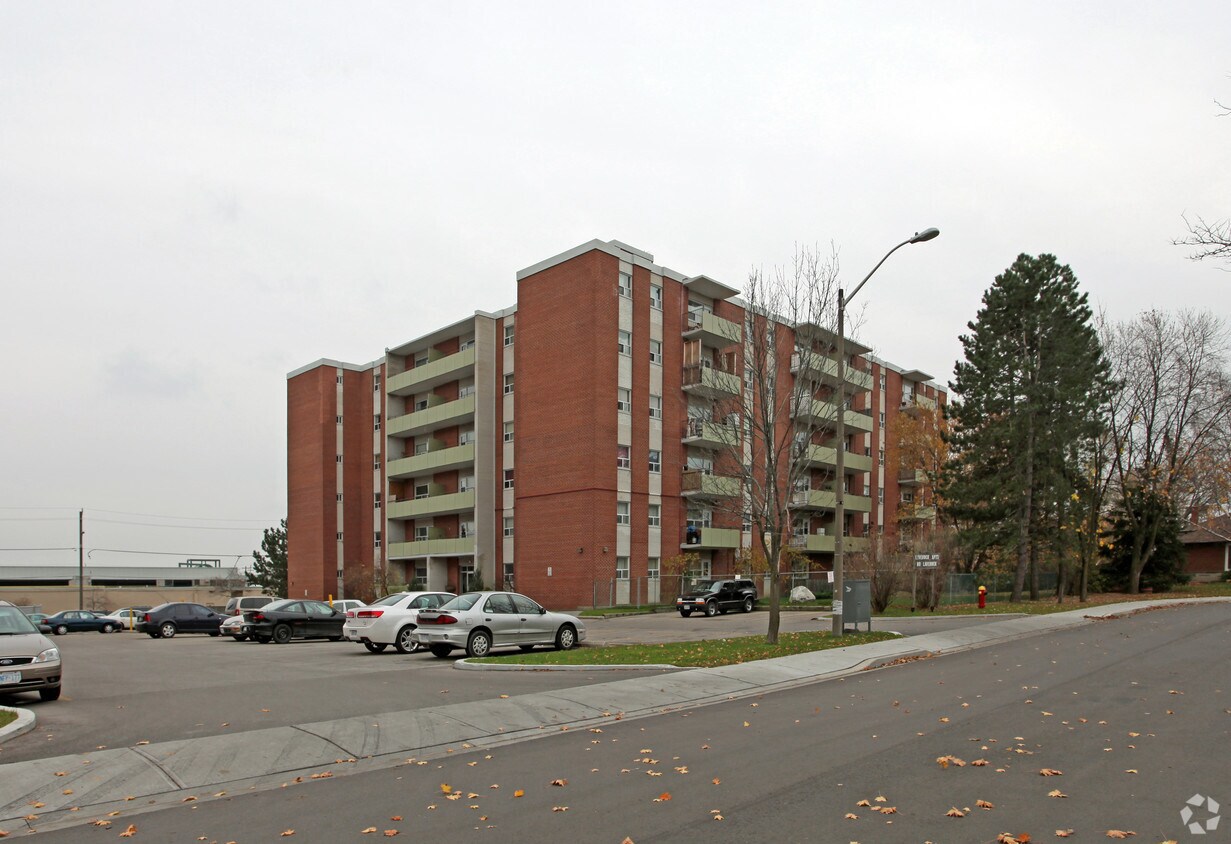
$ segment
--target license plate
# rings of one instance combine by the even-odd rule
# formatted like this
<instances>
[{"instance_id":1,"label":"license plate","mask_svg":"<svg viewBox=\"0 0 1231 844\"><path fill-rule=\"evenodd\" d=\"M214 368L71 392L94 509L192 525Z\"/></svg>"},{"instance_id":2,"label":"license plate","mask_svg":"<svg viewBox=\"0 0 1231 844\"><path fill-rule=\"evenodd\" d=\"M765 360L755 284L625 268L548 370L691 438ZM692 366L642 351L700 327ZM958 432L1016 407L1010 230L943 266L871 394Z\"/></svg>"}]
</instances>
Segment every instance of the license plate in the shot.
<instances>
[{"instance_id":1,"label":"license plate","mask_svg":"<svg viewBox=\"0 0 1231 844\"><path fill-rule=\"evenodd\" d=\"M0 685L21 683L21 672L0 672Z\"/></svg>"}]
</instances>

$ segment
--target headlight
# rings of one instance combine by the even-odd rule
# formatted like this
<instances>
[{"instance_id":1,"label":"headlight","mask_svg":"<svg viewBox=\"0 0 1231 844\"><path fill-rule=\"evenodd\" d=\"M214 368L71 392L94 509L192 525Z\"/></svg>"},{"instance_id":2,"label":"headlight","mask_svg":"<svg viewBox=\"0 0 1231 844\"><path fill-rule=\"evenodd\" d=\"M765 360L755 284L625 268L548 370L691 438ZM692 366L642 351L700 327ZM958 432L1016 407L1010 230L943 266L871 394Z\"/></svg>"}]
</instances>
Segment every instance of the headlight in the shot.
<instances>
[{"instance_id":1,"label":"headlight","mask_svg":"<svg viewBox=\"0 0 1231 844\"><path fill-rule=\"evenodd\" d=\"M36 664L41 663L60 662L60 653L57 647L52 647L43 651L34 658L32 662Z\"/></svg>"}]
</instances>

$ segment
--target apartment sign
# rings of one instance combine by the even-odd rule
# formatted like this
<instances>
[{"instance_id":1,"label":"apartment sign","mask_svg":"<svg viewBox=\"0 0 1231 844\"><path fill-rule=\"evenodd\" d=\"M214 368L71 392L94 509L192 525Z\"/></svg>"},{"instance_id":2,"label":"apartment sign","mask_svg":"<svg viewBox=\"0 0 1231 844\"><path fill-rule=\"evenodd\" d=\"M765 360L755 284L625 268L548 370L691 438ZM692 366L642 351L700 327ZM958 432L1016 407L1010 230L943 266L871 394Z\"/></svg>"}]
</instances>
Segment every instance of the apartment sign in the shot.
<instances>
[{"instance_id":1,"label":"apartment sign","mask_svg":"<svg viewBox=\"0 0 1231 844\"><path fill-rule=\"evenodd\" d=\"M938 568L940 559L940 554L917 554L914 558L916 568Z\"/></svg>"}]
</instances>

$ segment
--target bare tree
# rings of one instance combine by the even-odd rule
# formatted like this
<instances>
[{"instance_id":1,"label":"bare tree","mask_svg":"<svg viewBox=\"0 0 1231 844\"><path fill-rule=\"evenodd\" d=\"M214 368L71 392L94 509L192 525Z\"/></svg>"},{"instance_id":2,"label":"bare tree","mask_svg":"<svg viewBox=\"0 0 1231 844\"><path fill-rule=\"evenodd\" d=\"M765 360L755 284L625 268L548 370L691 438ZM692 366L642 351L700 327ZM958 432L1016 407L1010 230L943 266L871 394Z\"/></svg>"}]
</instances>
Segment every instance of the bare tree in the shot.
<instances>
[{"instance_id":1,"label":"bare tree","mask_svg":"<svg viewBox=\"0 0 1231 844\"><path fill-rule=\"evenodd\" d=\"M823 440L851 388L842 389L833 381L837 283L838 264L835 254L822 259L816 250L798 249L791 268L751 272L744 293L744 322L739 338L743 378L737 395L729 396L716 406L690 405L690 426L720 425L726 431L710 436L716 463L713 471L737 481L713 505L734 514L751 526L753 549L763 558L770 577L767 643L778 642L782 580L792 557L792 541L806 516L821 509L837 481L823 469L823 450L842 446ZM721 424L706 417L721 412Z\"/></svg>"},{"instance_id":2,"label":"bare tree","mask_svg":"<svg viewBox=\"0 0 1231 844\"><path fill-rule=\"evenodd\" d=\"M1198 215L1193 221L1184 215L1184 220L1189 232L1187 236L1172 241L1174 245L1191 247L1195 250L1189 255L1190 259L1196 261L1207 259L1213 259L1221 261L1231 261L1231 219L1209 222Z\"/></svg>"},{"instance_id":3,"label":"bare tree","mask_svg":"<svg viewBox=\"0 0 1231 844\"><path fill-rule=\"evenodd\" d=\"M1107 328L1104 343L1119 390L1108 409L1115 489L1121 499L1139 489L1161 497L1174 512L1184 514L1220 503L1231 480L1231 467L1227 460L1227 429L1231 422L1231 388L1226 369L1229 336L1223 320L1207 312L1181 311L1174 315L1150 310L1132 321ZM1163 515L1150 508L1124 507L1133 540L1129 584L1130 593L1138 593L1142 569L1150 562Z\"/></svg>"}]
</instances>

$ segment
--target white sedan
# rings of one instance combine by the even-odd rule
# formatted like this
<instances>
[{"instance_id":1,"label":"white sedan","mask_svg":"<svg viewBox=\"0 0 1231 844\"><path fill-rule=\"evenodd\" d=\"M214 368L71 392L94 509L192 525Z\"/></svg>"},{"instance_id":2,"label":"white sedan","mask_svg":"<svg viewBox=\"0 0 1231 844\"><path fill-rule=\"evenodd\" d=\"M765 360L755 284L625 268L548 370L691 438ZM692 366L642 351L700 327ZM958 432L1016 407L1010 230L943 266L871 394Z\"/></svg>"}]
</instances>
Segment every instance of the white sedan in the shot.
<instances>
[{"instance_id":1,"label":"white sedan","mask_svg":"<svg viewBox=\"0 0 1231 844\"><path fill-rule=\"evenodd\" d=\"M562 650L570 649L586 638L586 629L580 619L571 615L549 611L528 597L510 592L473 592L461 595L435 610L425 610L418 615L418 628L414 634L415 641L438 657L446 657L453 649L464 648L469 657L485 657L493 647L517 646L527 652L537 645L550 645Z\"/></svg>"},{"instance_id":2,"label":"white sedan","mask_svg":"<svg viewBox=\"0 0 1231 844\"><path fill-rule=\"evenodd\" d=\"M420 610L437 608L455 597L451 592L400 592L375 601L370 605L348 610L342 633L346 640L363 644L371 653L381 653L391 644L402 654L412 653L418 649L412 635L417 625L417 617Z\"/></svg>"}]
</instances>

